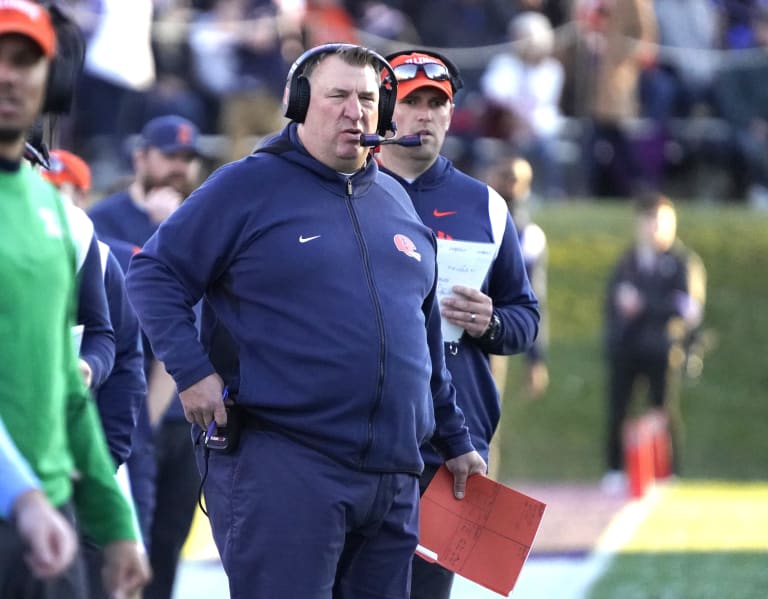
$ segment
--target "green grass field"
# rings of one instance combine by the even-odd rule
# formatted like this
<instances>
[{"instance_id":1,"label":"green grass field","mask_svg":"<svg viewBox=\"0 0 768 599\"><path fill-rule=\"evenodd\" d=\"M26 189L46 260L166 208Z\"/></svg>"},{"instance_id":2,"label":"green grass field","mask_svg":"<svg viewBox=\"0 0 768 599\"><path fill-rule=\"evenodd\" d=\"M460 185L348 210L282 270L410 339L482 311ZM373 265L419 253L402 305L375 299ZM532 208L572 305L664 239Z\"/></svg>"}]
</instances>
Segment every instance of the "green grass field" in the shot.
<instances>
[{"instance_id":1,"label":"green grass field","mask_svg":"<svg viewBox=\"0 0 768 599\"><path fill-rule=\"evenodd\" d=\"M606 571L589 592L588 599L757 599L765 596L767 585L768 520L754 516L765 513L766 490L752 507L738 501L752 481L768 480L766 461L768 454L768 360L765 353L768 340L768 215L733 206L678 203L680 238L700 254L708 269L708 296L705 325L715 333L717 343L705 358L702 377L685 382L681 392L686 434L681 459L682 484L695 487L670 517L668 504L662 501L641 526L633 540L615 556ZM534 402L523 400L519 390L519 357L511 360L500 431L500 480L595 481L603 474L604 375L601 343L601 308L608 271L631 237L633 217L630 205L624 201L545 205L533 214L547 234L550 245L549 295L550 325L550 386L546 397ZM720 496L720 504L709 504L697 481L735 481L731 496ZM711 530L713 524L719 525L707 543L695 538L696 531ZM737 545L751 529L760 541Z\"/></svg>"},{"instance_id":2,"label":"green grass field","mask_svg":"<svg viewBox=\"0 0 768 599\"><path fill-rule=\"evenodd\" d=\"M532 402L521 399L516 357L511 362L500 430L501 446L500 480L596 480L603 472L604 373L601 352L601 308L608 271L631 237L633 215L629 203L604 201L545 205L535 209L534 218L546 231L550 246L549 293L550 333L550 387L545 398ZM681 455L683 477L710 479L749 480L765 478L768 437L764 431L768 418L768 360L765 353L768 340L768 313L764 305L768 291L768 214L733 206L679 202L679 234L682 240L700 254L708 269L708 297L705 325L716 334L717 344L706 356L702 377L683 384L682 406L687 433Z\"/></svg>"},{"instance_id":3,"label":"green grass field","mask_svg":"<svg viewBox=\"0 0 768 599\"><path fill-rule=\"evenodd\" d=\"M661 490L658 496L651 499L650 508L630 539L613 559L605 573L590 590L588 599L719 599L723 598L762 599L768 587L768 569L764 568L768 548L768 512L764 509L768 498L768 483L731 483L698 481L677 483Z\"/></svg>"}]
</instances>

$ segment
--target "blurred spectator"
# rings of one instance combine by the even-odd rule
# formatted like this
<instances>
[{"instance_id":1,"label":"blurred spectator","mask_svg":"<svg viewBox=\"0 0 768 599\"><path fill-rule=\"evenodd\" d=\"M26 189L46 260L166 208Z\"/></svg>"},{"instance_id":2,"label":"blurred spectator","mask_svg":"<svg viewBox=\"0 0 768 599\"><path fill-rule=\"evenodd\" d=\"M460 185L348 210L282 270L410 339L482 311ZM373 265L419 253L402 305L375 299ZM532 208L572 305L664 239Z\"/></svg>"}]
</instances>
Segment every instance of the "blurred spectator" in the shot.
<instances>
[{"instance_id":1,"label":"blurred spectator","mask_svg":"<svg viewBox=\"0 0 768 599\"><path fill-rule=\"evenodd\" d=\"M150 42L153 11L153 0L95 0L88 5L95 13L94 28L87 39L85 63L75 97L74 146L91 166L95 187L100 190L130 167L124 163L122 144L128 135L137 132L141 127L147 92L155 81L155 65Z\"/></svg>"},{"instance_id":2,"label":"blurred spectator","mask_svg":"<svg viewBox=\"0 0 768 599\"><path fill-rule=\"evenodd\" d=\"M349 8L363 36L368 35L389 40L394 40L412 45L421 43L419 34L410 18L401 10L387 2L367 1L362 3L356 2L348 2ZM378 44L364 40L365 45L377 48Z\"/></svg>"},{"instance_id":3,"label":"blurred spectator","mask_svg":"<svg viewBox=\"0 0 768 599\"><path fill-rule=\"evenodd\" d=\"M263 136L280 128L283 123L281 101L287 67L283 59L279 7L271 0L218 0L201 12L191 25L190 38L194 74L202 90L220 101L220 131L229 138L229 150L224 157L227 161L237 159L250 153L253 148L252 136Z\"/></svg>"},{"instance_id":4,"label":"blurred spectator","mask_svg":"<svg viewBox=\"0 0 768 599\"><path fill-rule=\"evenodd\" d=\"M590 120L591 131L586 133L587 147L585 151L589 176L589 193L602 196L630 196L644 179L642 158L628 135L629 121L638 117L640 103L638 83L642 69L653 64L655 49L652 45L656 40L656 23L651 0L574 0L574 14L577 26L575 46L566 50L569 61L566 67L570 83L581 95L572 97L577 114L587 116Z\"/></svg>"},{"instance_id":5,"label":"blurred spectator","mask_svg":"<svg viewBox=\"0 0 768 599\"><path fill-rule=\"evenodd\" d=\"M679 474L681 422L677 380L680 376L684 362L685 344L702 321L705 298L706 273L700 258L677 239L677 219L675 207L670 199L658 193L649 193L640 197L636 204L635 240L614 267L608 283L605 304L605 348L608 372L606 464L608 471L602 481L606 491L621 491L626 481L623 471L622 427L629 411L638 380L646 380L650 407L664 414L672 437L672 471Z\"/></svg>"},{"instance_id":6,"label":"blurred spectator","mask_svg":"<svg viewBox=\"0 0 768 599\"><path fill-rule=\"evenodd\" d=\"M722 47L726 49L745 49L753 47L758 43L755 38L752 19L754 11L759 9L765 0L711 0L720 13L720 42Z\"/></svg>"},{"instance_id":7,"label":"blurred spectator","mask_svg":"<svg viewBox=\"0 0 768 599\"><path fill-rule=\"evenodd\" d=\"M189 9L172 0L155 0L152 42L152 49L156 67L156 81L148 92L145 108L141 115L141 124L162 115L175 114L185 117L207 132L213 132L216 128L216 105L206 102L202 92L198 88L192 70L192 61L189 43L189 20L192 14Z\"/></svg>"},{"instance_id":8,"label":"blurred spectator","mask_svg":"<svg viewBox=\"0 0 768 599\"><path fill-rule=\"evenodd\" d=\"M658 28L660 49L657 64L643 74L643 102L647 116L663 122L670 117L686 117L692 114L710 110L712 82L720 60L717 50L719 46L718 12L712 0L654 0Z\"/></svg>"},{"instance_id":9,"label":"blurred spectator","mask_svg":"<svg viewBox=\"0 0 768 599\"><path fill-rule=\"evenodd\" d=\"M404 3L403 8L411 17L422 39L422 43L428 46L448 48L473 48L505 42L507 38L506 26L516 11L516 6L505 0L424 0L420 2ZM471 90L479 89L479 80L485 64L485 60L470 64L460 64L466 89Z\"/></svg>"},{"instance_id":10,"label":"blurred spectator","mask_svg":"<svg viewBox=\"0 0 768 599\"><path fill-rule=\"evenodd\" d=\"M359 40L354 19L341 0L307 0L303 26L305 42L305 46L309 48L324 44L342 42L358 44Z\"/></svg>"},{"instance_id":11,"label":"blurred spectator","mask_svg":"<svg viewBox=\"0 0 768 599\"><path fill-rule=\"evenodd\" d=\"M520 11L533 11L540 12L548 18L553 27L558 27L566 22L568 18L568 8L571 4L571 0L517 0L516 3Z\"/></svg>"},{"instance_id":12,"label":"blurred spectator","mask_svg":"<svg viewBox=\"0 0 768 599\"><path fill-rule=\"evenodd\" d=\"M535 186L537 193L545 197L558 197L564 194L555 155L556 143L562 120L559 106L564 80L564 72L561 63L552 56L554 45L554 34L547 17L538 12L522 12L509 22L510 51L495 56L483 74L481 84L483 93L489 104L488 112L490 119L486 123L488 136L507 138L514 148L531 162L537 174Z\"/></svg>"},{"instance_id":13,"label":"blurred spectator","mask_svg":"<svg viewBox=\"0 0 768 599\"><path fill-rule=\"evenodd\" d=\"M88 194L91 188L91 172L84 160L75 154L62 149L52 149L49 156L49 168L41 171L44 178L56 186L64 198L80 209L85 210L88 206Z\"/></svg>"},{"instance_id":14,"label":"blurred spectator","mask_svg":"<svg viewBox=\"0 0 768 599\"><path fill-rule=\"evenodd\" d=\"M533 170L529 162L522 157L513 154L503 156L487 167L482 178L503 197L506 202L518 234L527 274L533 290L539 302L540 323L538 335L534 343L524 354L523 392L525 399L534 400L543 396L549 385L549 372L547 362L547 353L549 342L549 318L547 306L547 281L548 249L546 236L541 228L530 219L530 207L536 200L532 192ZM509 356L490 355L491 370L503 405L508 379ZM489 454L489 475L497 481L500 464L501 430L500 426L496 431L490 445Z\"/></svg>"},{"instance_id":15,"label":"blurred spectator","mask_svg":"<svg viewBox=\"0 0 768 599\"><path fill-rule=\"evenodd\" d=\"M768 84L768 5L761 10L756 12L753 19L753 28L759 44L759 51L751 52L739 59L730 61L720 73L714 85L714 93L720 113L732 126L736 157L735 163L741 167L746 195L749 202L754 206L768 210Z\"/></svg>"},{"instance_id":16,"label":"blurred spectator","mask_svg":"<svg viewBox=\"0 0 768 599\"><path fill-rule=\"evenodd\" d=\"M674 167L682 165L687 158L688 164L700 169L719 161L727 144L705 134L705 130L699 126L683 134L672 119L708 116L713 114L712 83L720 61L718 12L711 0L655 0L654 4L659 28L659 50L656 64L642 72L640 84L642 114L648 124L638 141L644 159L646 178L651 185L659 186L667 182L674 173ZM697 177L697 186L707 185L705 177ZM703 191L697 195L704 196L709 192Z\"/></svg>"},{"instance_id":17,"label":"blurred spectator","mask_svg":"<svg viewBox=\"0 0 768 599\"><path fill-rule=\"evenodd\" d=\"M548 249L546 235L539 225L532 221L530 213L532 203L537 201L531 189L535 173L530 164L525 158L513 154L501 157L485 171L484 180L504 198L517 231L528 277L534 292L539 302L540 322L539 333L534 343L525 353L524 392L529 399L537 399L546 392L549 382L549 375L547 363L547 353L549 341L549 320L547 306L547 283ZM505 387L507 365L510 360L505 356L491 355L492 370L501 394ZM495 461L490 459L489 464Z\"/></svg>"}]
</instances>

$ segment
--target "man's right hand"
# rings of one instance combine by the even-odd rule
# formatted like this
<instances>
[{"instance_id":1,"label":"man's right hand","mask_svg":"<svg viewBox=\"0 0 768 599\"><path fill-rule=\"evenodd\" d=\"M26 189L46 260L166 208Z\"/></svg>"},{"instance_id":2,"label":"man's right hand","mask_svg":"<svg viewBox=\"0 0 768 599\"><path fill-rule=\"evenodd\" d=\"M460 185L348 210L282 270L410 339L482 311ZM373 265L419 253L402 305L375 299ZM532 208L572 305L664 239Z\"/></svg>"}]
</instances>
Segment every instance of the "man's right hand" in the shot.
<instances>
[{"instance_id":1,"label":"man's right hand","mask_svg":"<svg viewBox=\"0 0 768 599\"><path fill-rule=\"evenodd\" d=\"M151 571L145 551L136 541L122 540L110 543L104 547L104 564L102 572L103 585L110 599L128 599L136 596L137 592L151 580Z\"/></svg>"},{"instance_id":2,"label":"man's right hand","mask_svg":"<svg viewBox=\"0 0 768 599\"><path fill-rule=\"evenodd\" d=\"M28 548L25 559L31 571L39 578L50 578L60 575L70 566L76 554L78 545L76 534L64 517L52 506L44 494L39 489L33 489L24 493L15 500L12 513L19 533Z\"/></svg>"},{"instance_id":3,"label":"man's right hand","mask_svg":"<svg viewBox=\"0 0 768 599\"><path fill-rule=\"evenodd\" d=\"M196 424L205 431L214 419L219 426L225 426L227 422L227 415L224 403L222 399L222 394L224 387L223 381L219 375L211 374L179 393L187 421Z\"/></svg>"},{"instance_id":4,"label":"man's right hand","mask_svg":"<svg viewBox=\"0 0 768 599\"><path fill-rule=\"evenodd\" d=\"M144 208L151 222L158 225L167 219L181 204L184 196L177 190L169 185L166 186L154 188L147 192L144 198Z\"/></svg>"}]
</instances>

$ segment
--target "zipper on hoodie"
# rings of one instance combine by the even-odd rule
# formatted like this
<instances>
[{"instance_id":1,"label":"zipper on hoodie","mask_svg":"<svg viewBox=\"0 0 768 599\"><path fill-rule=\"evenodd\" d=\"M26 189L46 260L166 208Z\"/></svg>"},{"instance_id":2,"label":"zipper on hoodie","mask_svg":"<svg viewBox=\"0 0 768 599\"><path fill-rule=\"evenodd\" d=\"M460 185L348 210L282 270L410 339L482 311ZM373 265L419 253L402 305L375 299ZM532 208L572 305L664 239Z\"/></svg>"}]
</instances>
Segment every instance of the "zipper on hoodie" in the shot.
<instances>
[{"instance_id":1,"label":"zipper on hoodie","mask_svg":"<svg viewBox=\"0 0 768 599\"><path fill-rule=\"evenodd\" d=\"M346 179L346 202L357 240L361 251L365 276L374 306L377 327L379 334L379 347L378 376L375 401L372 409L369 414L368 423L368 437L366 445L362 453L358 466L362 467L373 444L374 428L373 424L375 415L381 402L383 390L385 366L384 362L385 348L385 333L380 302L375 286L370 266L370 261L368 252L352 200L353 191L351 178Z\"/></svg>"}]
</instances>

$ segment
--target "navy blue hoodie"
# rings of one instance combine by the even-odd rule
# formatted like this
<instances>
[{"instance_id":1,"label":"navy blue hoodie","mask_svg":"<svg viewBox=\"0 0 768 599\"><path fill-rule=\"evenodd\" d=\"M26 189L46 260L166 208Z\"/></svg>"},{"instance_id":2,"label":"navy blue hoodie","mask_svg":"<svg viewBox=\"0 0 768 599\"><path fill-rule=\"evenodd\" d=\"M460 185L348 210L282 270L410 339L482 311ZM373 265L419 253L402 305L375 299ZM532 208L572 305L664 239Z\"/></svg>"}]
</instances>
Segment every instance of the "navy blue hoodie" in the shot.
<instances>
[{"instance_id":1,"label":"navy blue hoodie","mask_svg":"<svg viewBox=\"0 0 768 599\"><path fill-rule=\"evenodd\" d=\"M220 323L230 333L239 353L239 402L275 428L353 468L371 471L420 473L424 466L418 447L430 438L447 459L473 450L445 365L436 290L436 245L433 233L419 220L406 193L391 177L381 174L373 160L352 176L339 174L310 156L298 140L295 123L289 125L260 152L220 168L163 223L131 263L127 280L129 295L157 355L183 390L215 371L208 353L198 339L192 308L203 295Z\"/></svg>"},{"instance_id":2,"label":"navy blue hoodie","mask_svg":"<svg viewBox=\"0 0 768 599\"><path fill-rule=\"evenodd\" d=\"M465 415L474 446L487 462L490 441L500 419L501 408L499 396L490 368L488 354L512 354L525 351L534 343L539 329L538 302L530 285L517 233L502 197L489 186L459 171L444 156L438 156L436 162L413 182L409 182L391 173L407 191L421 219L441 238L494 244L497 252L480 291L491 297L495 313L501 321L501 333L495 341L462 335L457 347L447 353L446 360L457 390L458 403ZM430 446L424 446L424 460L431 464L439 464L439 457Z\"/></svg>"}]
</instances>

